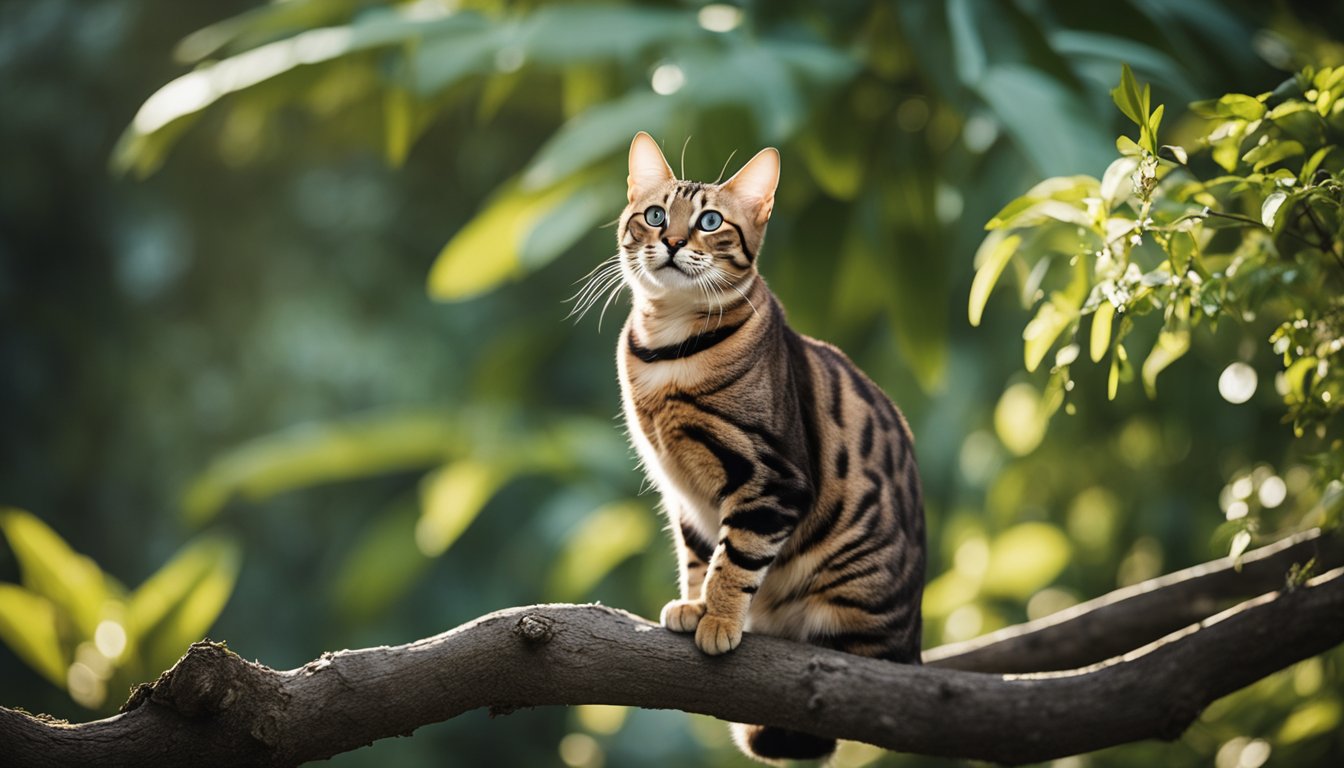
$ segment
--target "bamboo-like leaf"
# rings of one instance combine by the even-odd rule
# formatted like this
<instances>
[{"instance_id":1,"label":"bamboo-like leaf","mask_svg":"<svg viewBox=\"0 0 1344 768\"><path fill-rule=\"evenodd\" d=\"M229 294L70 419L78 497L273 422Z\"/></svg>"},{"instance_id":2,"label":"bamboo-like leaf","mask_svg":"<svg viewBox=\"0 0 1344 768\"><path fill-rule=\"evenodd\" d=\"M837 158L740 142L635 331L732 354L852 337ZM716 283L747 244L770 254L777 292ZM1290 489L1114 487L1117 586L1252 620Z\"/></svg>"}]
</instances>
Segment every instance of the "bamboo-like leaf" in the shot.
<instances>
[{"instance_id":1,"label":"bamboo-like leaf","mask_svg":"<svg viewBox=\"0 0 1344 768\"><path fill-rule=\"evenodd\" d=\"M1035 316L1023 331L1025 365L1028 371L1034 371L1059 336L1076 320L1077 311L1062 293L1053 293L1050 300L1043 303Z\"/></svg>"},{"instance_id":2,"label":"bamboo-like leaf","mask_svg":"<svg viewBox=\"0 0 1344 768\"><path fill-rule=\"evenodd\" d=\"M64 688L69 661L62 649L57 627L57 609L50 600L16 585L0 583L0 639L22 660L54 684Z\"/></svg>"},{"instance_id":3,"label":"bamboo-like leaf","mask_svg":"<svg viewBox=\"0 0 1344 768\"><path fill-rule=\"evenodd\" d=\"M421 486L421 514L415 528L415 542L423 554L430 557L441 555L458 539L494 494L509 478L509 472L499 465L472 460L464 460L440 468L426 477Z\"/></svg>"},{"instance_id":4,"label":"bamboo-like leaf","mask_svg":"<svg viewBox=\"0 0 1344 768\"><path fill-rule=\"evenodd\" d=\"M108 585L101 569L90 559L73 551L59 535L34 515L18 509L0 507L0 526L19 564L24 586L34 593L49 600L55 608L66 613L82 637L93 637L108 590Z\"/></svg>"},{"instance_id":5,"label":"bamboo-like leaf","mask_svg":"<svg viewBox=\"0 0 1344 768\"><path fill-rule=\"evenodd\" d=\"M532 192L524 191L516 181L506 185L494 199L453 237L436 258L428 277L428 294L437 299L455 301L469 299L525 274L522 256L523 246L540 220L563 203L589 180L579 176L571 176L555 186ZM572 244L572 241L549 243L551 249L562 250ZM612 204L619 208L622 197ZM571 232L567 235L576 238L579 233Z\"/></svg>"},{"instance_id":6,"label":"bamboo-like leaf","mask_svg":"<svg viewBox=\"0 0 1344 768\"><path fill-rule=\"evenodd\" d=\"M371 476L387 472L433 466L453 451L457 441L443 412L431 410L378 413L333 422L302 425L255 439L211 462L206 471L192 482L184 496L184 510L188 520L200 524L214 517L231 498L240 495L254 501L282 492L337 480Z\"/></svg>"},{"instance_id":7,"label":"bamboo-like leaf","mask_svg":"<svg viewBox=\"0 0 1344 768\"><path fill-rule=\"evenodd\" d=\"M126 628L131 637L146 637L154 633L167 618L182 607L193 591L211 574L224 569L235 568L240 556L238 545L229 539L207 534L197 538L181 548L172 558L132 592L127 602L125 620Z\"/></svg>"},{"instance_id":8,"label":"bamboo-like leaf","mask_svg":"<svg viewBox=\"0 0 1344 768\"><path fill-rule=\"evenodd\" d=\"M178 600L141 642L144 662L151 669L167 669L192 643L203 639L226 605L233 591L241 563L241 551L231 540L217 539L211 543L188 549L186 559L182 561L181 570L194 578L190 587L178 596L179 587L151 580L154 585L145 595L142 617L152 617L159 596Z\"/></svg>"},{"instance_id":9,"label":"bamboo-like leaf","mask_svg":"<svg viewBox=\"0 0 1344 768\"><path fill-rule=\"evenodd\" d=\"M1108 301L1102 301L1093 315L1090 335L1089 356L1093 362L1100 362L1110 345L1112 322L1115 312L1114 305Z\"/></svg>"},{"instance_id":10,"label":"bamboo-like leaf","mask_svg":"<svg viewBox=\"0 0 1344 768\"><path fill-rule=\"evenodd\" d=\"M977 270L972 283L968 306L968 316L971 326L979 326L983 311L992 290L1006 265L1021 244L1020 235L1003 236L998 231L985 238L976 256Z\"/></svg>"}]
</instances>

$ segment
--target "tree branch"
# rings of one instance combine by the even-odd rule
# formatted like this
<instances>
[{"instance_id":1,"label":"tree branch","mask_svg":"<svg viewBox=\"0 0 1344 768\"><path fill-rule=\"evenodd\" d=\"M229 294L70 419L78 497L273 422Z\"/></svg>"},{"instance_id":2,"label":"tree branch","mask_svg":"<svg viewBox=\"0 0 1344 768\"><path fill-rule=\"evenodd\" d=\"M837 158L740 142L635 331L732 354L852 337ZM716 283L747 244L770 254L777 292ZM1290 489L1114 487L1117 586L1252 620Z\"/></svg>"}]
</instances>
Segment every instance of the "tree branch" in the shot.
<instances>
[{"instance_id":1,"label":"tree branch","mask_svg":"<svg viewBox=\"0 0 1344 768\"><path fill-rule=\"evenodd\" d=\"M120 715L76 726L0 707L0 750L12 766L172 766L295 765L340 753L484 706L498 712L539 705L601 703L675 709L859 740L899 751L1015 763L1043 760L1148 738L1176 738L1207 704L1276 670L1344 642L1344 572L1342 567L1291 589L1265 594L1117 658L1075 671L1012 675L896 665L749 633L739 649L721 658L700 655L689 637L672 634L643 619L602 606L537 605L497 612L433 638L401 646L329 653L297 670L277 671L243 660L219 644L198 643L154 684L139 687ZM1132 593L1051 626L1084 628L1095 611L1099 627L1130 618L1119 606L1144 597ZM1206 571L1151 590L1178 592L1231 579L1215 562ZM1278 555L1304 543L1297 541L1249 561L1241 576L1257 573L1254 563L1283 563ZM1041 637L1041 628L988 645L1031 646L1020 638ZM947 666L974 654L940 656Z\"/></svg>"},{"instance_id":2,"label":"tree branch","mask_svg":"<svg viewBox=\"0 0 1344 768\"><path fill-rule=\"evenodd\" d=\"M1316 573L1344 566L1344 537L1312 529L1246 553L1239 561L1228 556L1137 584L1028 623L1012 626L968 641L946 645L924 652L924 662L929 665L971 671L1010 673L1073 669L1103 661L1168 635L1238 601L1283 587L1290 567L1313 560Z\"/></svg>"}]
</instances>

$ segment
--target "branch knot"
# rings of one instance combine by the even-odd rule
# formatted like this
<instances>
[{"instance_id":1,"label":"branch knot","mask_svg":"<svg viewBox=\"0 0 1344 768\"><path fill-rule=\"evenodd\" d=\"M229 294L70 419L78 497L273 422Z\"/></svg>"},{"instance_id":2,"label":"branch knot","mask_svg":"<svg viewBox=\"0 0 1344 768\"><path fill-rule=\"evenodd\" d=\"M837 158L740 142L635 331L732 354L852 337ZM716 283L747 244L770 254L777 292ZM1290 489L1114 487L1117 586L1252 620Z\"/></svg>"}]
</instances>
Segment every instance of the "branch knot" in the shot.
<instances>
[{"instance_id":1,"label":"branch knot","mask_svg":"<svg viewBox=\"0 0 1344 768\"><path fill-rule=\"evenodd\" d=\"M547 617L535 614L525 614L517 622L514 629L515 634L519 635L523 640L531 644L543 644L549 642L554 637L554 620Z\"/></svg>"}]
</instances>

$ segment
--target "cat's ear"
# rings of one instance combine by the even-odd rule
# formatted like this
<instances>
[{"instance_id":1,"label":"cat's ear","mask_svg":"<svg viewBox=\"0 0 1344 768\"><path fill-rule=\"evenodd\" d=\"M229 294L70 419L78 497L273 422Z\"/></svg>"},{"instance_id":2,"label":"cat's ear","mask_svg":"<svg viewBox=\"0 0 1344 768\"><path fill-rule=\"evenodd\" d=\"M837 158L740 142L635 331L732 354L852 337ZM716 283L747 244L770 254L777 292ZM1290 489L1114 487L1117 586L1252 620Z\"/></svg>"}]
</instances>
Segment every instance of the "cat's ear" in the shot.
<instances>
[{"instance_id":1,"label":"cat's ear","mask_svg":"<svg viewBox=\"0 0 1344 768\"><path fill-rule=\"evenodd\" d=\"M780 173L780 159L778 151L771 146L759 152L731 178L723 185L725 189L744 199L747 205L754 210L756 226L765 225L773 208L774 196Z\"/></svg>"},{"instance_id":2,"label":"cat's ear","mask_svg":"<svg viewBox=\"0 0 1344 768\"><path fill-rule=\"evenodd\" d=\"M647 132L640 131L633 139L629 154L628 196L630 203L653 187L675 180L675 176L654 139Z\"/></svg>"}]
</instances>

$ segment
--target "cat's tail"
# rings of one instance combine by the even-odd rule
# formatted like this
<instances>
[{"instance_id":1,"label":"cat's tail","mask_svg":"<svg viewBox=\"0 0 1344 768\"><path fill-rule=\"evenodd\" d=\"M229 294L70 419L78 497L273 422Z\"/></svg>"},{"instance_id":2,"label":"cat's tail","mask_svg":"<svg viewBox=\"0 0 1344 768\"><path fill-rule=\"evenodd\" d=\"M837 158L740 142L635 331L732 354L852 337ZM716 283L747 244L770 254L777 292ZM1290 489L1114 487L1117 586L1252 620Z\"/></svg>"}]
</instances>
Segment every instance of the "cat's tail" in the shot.
<instances>
[{"instance_id":1,"label":"cat's tail","mask_svg":"<svg viewBox=\"0 0 1344 768\"><path fill-rule=\"evenodd\" d=\"M767 764L780 764L785 759L802 760L821 760L830 756L836 749L836 740L776 727L733 723L731 727L734 740L746 755Z\"/></svg>"}]
</instances>

